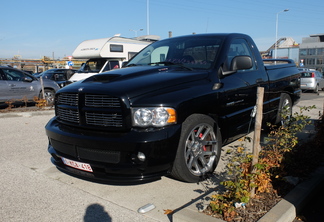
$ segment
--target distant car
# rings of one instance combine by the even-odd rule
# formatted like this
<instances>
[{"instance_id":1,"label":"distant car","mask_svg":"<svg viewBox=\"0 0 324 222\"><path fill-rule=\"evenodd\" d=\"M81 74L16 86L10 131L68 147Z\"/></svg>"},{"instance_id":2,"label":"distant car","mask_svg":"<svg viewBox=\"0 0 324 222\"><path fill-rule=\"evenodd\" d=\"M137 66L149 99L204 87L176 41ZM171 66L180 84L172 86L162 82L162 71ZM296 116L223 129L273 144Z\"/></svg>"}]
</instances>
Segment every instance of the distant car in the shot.
<instances>
[{"instance_id":1,"label":"distant car","mask_svg":"<svg viewBox=\"0 0 324 222\"><path fill-rule=\"evenodd\" d=\"M309 71L309 69L307 68L298 68L298 70L302 72L305 71Z\"/></svg>"},{"instance_id":2,"label":"distant car","mask_svg":"<svg viewBox=\"0 0 324 222\"><path fill-rule=\"evenodd\" d=\"M41 74L43 72L37 72L32 74L32 75L36 77L38 77L40 73Z\"/></svg>"},{"instance_id":3,"label":"distant car","mask_svg":"<svg viewBox=\"0 0 324 222\"><path fill-rule=\"evenodd\" d=\"M40 79L41 75L43 79L49 79L55 81L61 88L68 84L69 83L68 80L77 70L71 69L64 69L57 68L53 69L50 69L41 73L37 75L34 76Z\"/></svg>"},{"instance_id":4,"label":"distant car","mask_svg":"<svg viewBox=\"0 0 324 222\"><path fill-rule=\"evenodd\" d=\"M29 70L23 70L23 71L28 73L32 75L34 74L34 72Z\"/></svg>"},{"instance_id":5,"label":"distant car","mask_svg":"<svg viewBox=\"0 0 324 222\"><path fill-rule=\"evenodd\" d=\"M6 66L0 66L0 103L4 103L11 100L16 101L22 100L33 101L34 97L41 98L43 94L42 89L41 81L35 77L27 73L17 69ZM57 83L53 81L48 79L43 79L44 91L44 95L48 105L53 105L54 101L54 95L60 88Z\"/></svg>"},{"instance_id":6,"label":"distant car","mask_svg":"<svg viewBox=\"0 0 324 222\"><path fill-rule=\"evenodd\" d=\"M304 91L310 90L316 93L319 91L317 90L323 90L324 88L324 80L323 75L321 72L317 71L303 71L305 72L301 72L301 89Z\"/></svg>"}]
</instances>

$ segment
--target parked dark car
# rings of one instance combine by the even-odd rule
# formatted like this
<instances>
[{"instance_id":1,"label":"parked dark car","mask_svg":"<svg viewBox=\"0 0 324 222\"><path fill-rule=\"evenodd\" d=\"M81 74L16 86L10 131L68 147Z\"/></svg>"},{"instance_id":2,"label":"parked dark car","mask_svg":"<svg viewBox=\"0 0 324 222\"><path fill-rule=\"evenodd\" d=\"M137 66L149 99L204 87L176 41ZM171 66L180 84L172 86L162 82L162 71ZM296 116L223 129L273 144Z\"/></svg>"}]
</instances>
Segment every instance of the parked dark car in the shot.
<instances>
[{"instance_id":1,"label":"parked dark car","mask_svg":"<svg viewBox=\"0 0 324 222\"><path fill-rule=\"evenodd\" d=\"M28 73L32 75L34 74L34 72L30 70L23 70L23 71Z\"/></svg>"},{"instance_id":2,"label":"parked dark car","mask_svg":"<svg viewBox=\"0 0 324 222\"><path fill-rule=\"evenodd\" d=\"M324 80L323 75L321 72L317 71L303 71L305 72L301 72L301 88L304 92L305 91L309 90L316 93L319 91L317 90L323 90L324 88Z\"/></svg>"},{"instance_id":3,"label":"parked dark car","mask_svg":"<svg viewBox=\"0 0 324 222\"><path fill-rule=\"evenodd\" d=\"M21 100L33 101L35 97L42 98L42 90L41 81L37 78L23 71L13 68L6 66L0 66L0 103L4 103L10 100L18 101ZM57 83L53 81L48 79L44 79L43 83L44 87L44 95L46 100L49 105L52 105L54 101L54 96L57 90L61 89L60 88Z\"/></svg>"},{"instance_id":4,"label":"parked dark car","mask_svg":"<svg viewBox=\"0 0 324 222\"><path fill-rule=\"evenodd\" d=\"M68 79L78 70L71 69L67 69L58 68L54 69L50 69L41 73L35 76L38 78L43 77L43 79L49 79L55 81L61 88L67 85L68 83Z\"/></svg>"}]
</instances>

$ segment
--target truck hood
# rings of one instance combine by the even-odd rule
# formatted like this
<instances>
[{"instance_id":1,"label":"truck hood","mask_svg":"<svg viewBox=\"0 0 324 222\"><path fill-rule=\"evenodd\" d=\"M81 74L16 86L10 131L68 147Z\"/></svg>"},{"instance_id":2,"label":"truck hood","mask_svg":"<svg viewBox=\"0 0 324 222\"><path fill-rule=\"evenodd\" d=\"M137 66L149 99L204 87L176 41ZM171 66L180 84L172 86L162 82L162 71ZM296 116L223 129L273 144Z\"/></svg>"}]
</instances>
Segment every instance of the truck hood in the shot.
<instances>
[{"instance_id":1,"label":"truck hood","mask_svg":"<svg viewBox=\"0 0 324 222\"><path fill-rule=\"evenodd\" d=\"M107 95L132 98L149 93L158 93L162 90L177 90L174 88L185 88L187 83L204 79L206 79L208 75L208 71L204 70L189 70L183 67L172 67L160 66L156 67L146 66L138 66L136 67L131 67L114 70L92 76L84 80L78 81L63 88L58 92L74 92L81 91L85 93L90 93L107 94Z\"/></svg>"}]
</instances>

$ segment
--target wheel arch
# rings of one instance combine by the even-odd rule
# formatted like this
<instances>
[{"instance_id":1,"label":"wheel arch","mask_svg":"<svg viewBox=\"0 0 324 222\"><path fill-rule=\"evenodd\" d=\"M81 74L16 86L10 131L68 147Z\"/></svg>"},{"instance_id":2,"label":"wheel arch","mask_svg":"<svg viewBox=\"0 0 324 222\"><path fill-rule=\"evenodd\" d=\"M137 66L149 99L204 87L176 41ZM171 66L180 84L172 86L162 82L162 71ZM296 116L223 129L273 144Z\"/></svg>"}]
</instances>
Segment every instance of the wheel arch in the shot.
<instances>
[{"instance_id":1,"label":"wheel arch","mask_svg":"<svg viewBox=\"0 0 324 222\"><path fill-rule=\"evenodd\" d=\"M206 178L209 174L213 172L217 166L220 159L221 154L222 140L222 135L218 124L215 116L202 113L192 113L191 115L187 116L186 120L182 124L181 135L178 146L177 150L177 154L172 168L171 175L175 178L187 182L197 182ZM207 129L211 126L214 130L212 131L207 130L208 134L215 136L215 141L219 142L209 144L209 146L216 148L211 157L214 157L213 164L208 165L210 168L201 175L191 175L186 169L186 165L183 161L187 160L182 158L184 158L184 150L187 145L187 141L193 141L192 138L200 138L199 134L201 127ZM193 137L192 135L197 133L198 134ZM205 138L209 137L202 137L202 141ZM210 124L214 124L213 126Z\"/></svg>"}]
</instances>

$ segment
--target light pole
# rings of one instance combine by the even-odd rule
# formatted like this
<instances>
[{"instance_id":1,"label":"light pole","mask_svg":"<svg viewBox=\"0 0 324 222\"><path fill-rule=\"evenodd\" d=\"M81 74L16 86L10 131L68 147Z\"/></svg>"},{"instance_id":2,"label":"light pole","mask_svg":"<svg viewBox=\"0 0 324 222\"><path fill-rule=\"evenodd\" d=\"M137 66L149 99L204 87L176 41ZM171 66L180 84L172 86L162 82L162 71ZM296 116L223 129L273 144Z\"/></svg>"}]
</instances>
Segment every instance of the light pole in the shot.
<instances>
[{"instance_id":1,"label":"light pole","mask_svg":"<svg viewBox=\"0 0 324 222\"><path fill-rule=\"evenodd\" d=\"M130 29L129 31L134 31L135 33L135 37L137 37L137 32L139 31L143 31L143 29L135 30Z\"/></svg>"},{"instance_id":2,"label":"light pole","mask_svg":"<svg viewBox=\"0 0 324 222\"><path fill-rule=\"evenodd\" d=\"M149 0L147 0L147 34L148 36L150 31L149 24Z\"/></svg>"},{"instance_id":3,"label":"light pole","mask_svg":"<svg viewBox=\"0 0 324 222\"><path fill-rule=\"evenodd\" d=\"M277 59L277 49L278 41L277 43L278 39L278 17L280 13L289 11L289 9L284 9L286 10L281 11L276 14L276 33L275 48L275 53L274 58Z\"/></svg>"}]
</instances>

